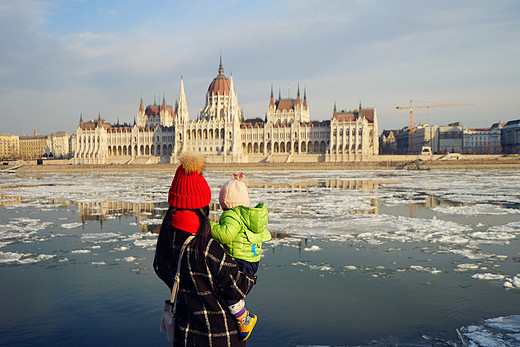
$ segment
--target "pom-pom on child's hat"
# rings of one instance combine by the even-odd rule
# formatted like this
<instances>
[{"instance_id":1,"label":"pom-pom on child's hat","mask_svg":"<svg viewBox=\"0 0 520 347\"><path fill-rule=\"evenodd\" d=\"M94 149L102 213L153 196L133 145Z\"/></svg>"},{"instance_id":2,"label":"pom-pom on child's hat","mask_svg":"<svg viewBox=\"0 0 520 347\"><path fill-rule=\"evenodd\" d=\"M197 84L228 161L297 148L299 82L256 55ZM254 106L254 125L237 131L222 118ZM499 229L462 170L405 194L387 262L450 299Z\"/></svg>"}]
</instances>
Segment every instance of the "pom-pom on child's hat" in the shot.
<instances>
[{"instance_id":1,"label":"pom-pom on child's hat","mask_svg":"<svg viewBox=\"0 0 520 347\"><path fill-rule=\"evenodd\" d=\"M236 206L242 205L248 208L250 204L250 200L247 187L243 181L245 175L241 172L240 176L233 174L235 177L233 180L229 181L223 185L220 191L219 198L219 202L222 209L226 210Z\"/></svg>"},{"instance_id":2,"label":"pom-pom on child's hat","mask_svg":"<svg viewBox=\"0 0 520 347\"><path fill-rule=\"evenodd\" d=\"M192 152L186 152L181 155L180 161L181 163L177 169L170 188L168 196L168 201L169 205L180 209L197 209L209 205L211 198L211 190L207 182L201 173L204 166L204 157L198 153Z\"/></svg>"}]
</instances>

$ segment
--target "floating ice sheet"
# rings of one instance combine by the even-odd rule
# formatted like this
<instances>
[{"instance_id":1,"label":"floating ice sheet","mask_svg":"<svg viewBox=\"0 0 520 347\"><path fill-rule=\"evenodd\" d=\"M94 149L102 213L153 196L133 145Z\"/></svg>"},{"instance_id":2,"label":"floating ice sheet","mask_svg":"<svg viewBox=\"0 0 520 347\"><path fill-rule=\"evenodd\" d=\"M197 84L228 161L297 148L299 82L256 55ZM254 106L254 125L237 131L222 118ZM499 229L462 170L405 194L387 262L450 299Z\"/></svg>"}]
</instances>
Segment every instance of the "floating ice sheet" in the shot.
<instances>
[{"instance_id":1,"label":"floating ice sheet","mask_svg":"<svg viewBox=\"0 0 520 347\"><path fill-rule=\"evenodd\" d=\"M472 346L476 347L483 346L493 346L516 347L520 345L520 320L520 316L516 315L511 315L511 316L486 319L482 325L474 325L462 328L458 330L460 339L462 340L463 346Z\"/></svg>"},{"instance_id":2,"label":"floating ice sheet","mask_svg":"<svg viewBox=\"0 0 520 347\"><path fill-rule=\"evenodd\" d=\"M518 209L506 208L500 206L488 204L474 204L476 205L458 206L441 206L433 207L432 210L438 213L456 215L498 215L515 214L519 214L520 212Z\"/></svg>"}]
</instances>

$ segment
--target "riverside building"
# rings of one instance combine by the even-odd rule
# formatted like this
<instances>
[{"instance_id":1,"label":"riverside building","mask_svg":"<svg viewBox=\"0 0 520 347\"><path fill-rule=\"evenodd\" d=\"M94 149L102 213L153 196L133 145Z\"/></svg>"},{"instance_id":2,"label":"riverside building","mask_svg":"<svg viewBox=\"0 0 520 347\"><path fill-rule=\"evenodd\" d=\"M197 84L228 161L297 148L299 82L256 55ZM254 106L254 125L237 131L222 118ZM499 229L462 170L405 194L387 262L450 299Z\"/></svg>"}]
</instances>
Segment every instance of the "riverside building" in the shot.
<instances>
[{"instance_id":1,"label":"riverside building","mask_svg":"<svg viewBox=\"0 0 520 347\"><path fill-rule=\"evenodd\" d=\"M0 133L0 160L8 160L17 159L19 156L19 147L20 145L19 140L19 136L4 133Z\"/></svg>"},{"instance_id":2,"label":"riverside building","mask_svg":"<svg viewBox=\"0 0 520 347\"><path fill-rule=\"evenodd\" d=\"M161 105L156 104L145 107L141 99L134 125L113 125L101 119L83 123L82 115L76 133L75 162L87 164L139 164L174 163L183 151L192 150L203 153L207 163L315 162L369 161L379 154L379 143L376 110L371 108L351 111L337 111L335 106L330 120L312 122L305 89L302 99L299 86L296 99L274 98L272 89L265 119L244 119L232 77L226 78L221 60L217 74L208 87L205 106L195 120L190 120L182 77L180 83L180 91L174 106L167 105L164 96Z\"/></svg>"}]
</instances>

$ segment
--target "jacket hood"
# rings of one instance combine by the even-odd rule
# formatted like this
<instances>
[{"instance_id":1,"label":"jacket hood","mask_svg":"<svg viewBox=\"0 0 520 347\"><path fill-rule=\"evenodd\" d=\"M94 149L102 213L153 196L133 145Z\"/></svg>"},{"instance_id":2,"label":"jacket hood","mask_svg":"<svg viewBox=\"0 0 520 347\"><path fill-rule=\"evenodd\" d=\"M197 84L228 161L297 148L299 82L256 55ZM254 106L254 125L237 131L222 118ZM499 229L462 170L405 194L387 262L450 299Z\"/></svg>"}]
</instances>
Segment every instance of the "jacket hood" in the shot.
<instances>
[{"instance_id":1,"label":"jacket hood","mask_svg":"<svg viewBox=\"0 0 520 347\"><path fill-rule=\"evenodd\" d=\"M243 223L244 223L248 230L256 234L260 234L265 232L268 222L267 213L267 209L263 203L260 203L255 206L251 208L242 206L238 206L233 208L238 212Z\"/></svg>"}]
</instances>

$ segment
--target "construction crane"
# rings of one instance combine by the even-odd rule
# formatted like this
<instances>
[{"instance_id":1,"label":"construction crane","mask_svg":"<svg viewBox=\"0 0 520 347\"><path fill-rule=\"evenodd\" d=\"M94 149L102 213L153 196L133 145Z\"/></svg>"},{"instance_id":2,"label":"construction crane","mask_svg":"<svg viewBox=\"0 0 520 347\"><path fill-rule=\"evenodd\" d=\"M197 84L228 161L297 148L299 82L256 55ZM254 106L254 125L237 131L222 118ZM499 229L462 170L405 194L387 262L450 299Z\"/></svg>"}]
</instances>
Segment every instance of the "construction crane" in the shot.
<instances>
[{"instance_id":1,"label":"construction crane","mask_svg":"<svg viewBox=\"0 0 520 347\"><path fill-rule=\"evenodd\" d=\"M409 133L409 144L410 152L413 152L413 138L412 134L414 130L413 117L413 109L416 108L425 108L442 107L465 106L475 105L473 104L475 103L468 103L446 104L442 104L420 105L413 105L413 100L410 100L410 106L398 106L395 108L400 110L404 109L408 109L410 110L409 115L410 120Z\"/></svg>"}]
</instances>

